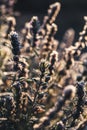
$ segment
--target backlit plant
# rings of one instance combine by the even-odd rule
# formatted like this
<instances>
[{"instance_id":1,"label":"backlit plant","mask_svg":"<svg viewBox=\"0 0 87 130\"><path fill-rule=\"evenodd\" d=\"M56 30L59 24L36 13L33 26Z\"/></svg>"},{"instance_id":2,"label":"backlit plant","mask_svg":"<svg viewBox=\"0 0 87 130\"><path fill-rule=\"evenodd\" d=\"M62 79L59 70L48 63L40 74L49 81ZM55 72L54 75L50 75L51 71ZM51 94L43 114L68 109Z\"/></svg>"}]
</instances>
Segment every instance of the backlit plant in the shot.
<instances>
[{"instance_id":1,"label":"backlit plant","mask_svg":"<svg viewBox=\"0 0 87 130\"><path fill-rule=\"evenodd\" d=\"M33 16L29 22L25 23L24 27L20 33L20 37L15 30L16 22L15 18L13 15L13 5L10 7L9 12L6 13L7 6L3 3L0 7L1 11L0 24L0 130L87 130L87 16L84 16L85 23L83 29L79 34L78 41L73 44L74 37L75 33L73 29L69 29L64 35L63 39L61 43L55 39L55 35L57 31L57 26L55 23L56 18L59 13L61 6L59 2L50 5L46 15L43 20L43 22L41 25L37 16ZM5 13L3 10L2 5L6 6L5 7Z\"/></svg>"}]
</instances>

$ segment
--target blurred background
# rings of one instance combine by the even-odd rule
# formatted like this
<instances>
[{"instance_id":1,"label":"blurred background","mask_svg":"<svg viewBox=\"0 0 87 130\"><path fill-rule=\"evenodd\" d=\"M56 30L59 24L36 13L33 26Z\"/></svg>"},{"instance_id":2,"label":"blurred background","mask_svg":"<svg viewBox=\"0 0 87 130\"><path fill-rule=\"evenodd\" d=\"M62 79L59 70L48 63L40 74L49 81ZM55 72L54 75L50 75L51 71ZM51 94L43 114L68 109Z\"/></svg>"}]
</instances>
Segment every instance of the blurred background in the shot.
<instances>
[{"instance_id":1,"label":"blurred background","mask_svg":"<svg viewBox=\"0 0 87 130\"><path fill-rule=\"evenodd\" d=\"M37 15L39 18L41 22L41 24L44 16L45 15L46 15L47 10L50 4L54 3L55 2L60 2L61 4L61 10L58 17L57 18L56 23L58 26L58 31L56 35L56 38L60 40L61 40L64 33L68 28L73 28L75 30L76 34L75 40L77 40L79 35L78 36L79 31L81 31L84 24L83 16L87 15L87 0L17 0L17 3L15 5L15 10L21 12L21 16L17 18L18 25L17 25L19 29L24 26L24 22L29 21L33 15Z\"/></svg>"}]
</instances>

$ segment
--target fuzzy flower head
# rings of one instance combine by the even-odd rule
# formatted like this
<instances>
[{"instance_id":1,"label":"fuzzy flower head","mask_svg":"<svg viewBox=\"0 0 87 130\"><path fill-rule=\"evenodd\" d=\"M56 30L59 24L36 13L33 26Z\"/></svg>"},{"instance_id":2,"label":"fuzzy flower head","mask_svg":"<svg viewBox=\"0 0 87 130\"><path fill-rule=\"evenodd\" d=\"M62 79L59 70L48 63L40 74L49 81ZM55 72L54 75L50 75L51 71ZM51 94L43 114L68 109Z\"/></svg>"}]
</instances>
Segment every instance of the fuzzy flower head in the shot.
<instances>
[{"instance_id":1,"label":"fuzzy flower head","mask_svg":"<svg viewBox=\"0 0 87 130\"><path fill-rule=\"evenodd\" d=\"M63 92L63 97L64 95L65 99L70 99L74 98L75 94L76 94L76 90L75 86L71 85L67 85L69 86L66 86Z\"/></svg>"},{"instance_id":2,"label":"fuzzy flower head","mask_svg":"<svg viewBox=\"0 0 87 130\"><path fill-rule=\"evenodd\" d=\"M18 40L18 34L16 32L12 31L10 34L10 38L11 42L13 48L12 49L13 54L15 55L19 55L20 53L20 44Z\"/></svg>"}]
</instances>

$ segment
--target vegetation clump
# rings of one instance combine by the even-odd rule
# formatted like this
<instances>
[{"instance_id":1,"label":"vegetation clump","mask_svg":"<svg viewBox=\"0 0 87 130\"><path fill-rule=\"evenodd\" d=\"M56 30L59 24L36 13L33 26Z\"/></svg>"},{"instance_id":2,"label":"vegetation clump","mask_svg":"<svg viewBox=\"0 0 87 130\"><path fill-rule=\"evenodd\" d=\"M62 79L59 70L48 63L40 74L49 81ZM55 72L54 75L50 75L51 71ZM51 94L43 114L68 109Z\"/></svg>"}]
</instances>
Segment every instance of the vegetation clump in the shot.
<instances>
[{"instance_id":1,"label":"vegetation clump","mask_svg":"<svg viewBox=\"0 0 87 130\"><path fill-rule=\"evenodd\" d=\"M79 34L78 42L73 43L75 33L73 29L67 30L63 38L62 42L55 39L55 35L58 29L57 25L55 23L56 18L59 13L61 6L60 2L53 3L55 4L50 5L46 15L43 20L43 22L41 25L37 16L33 16L30 21L31 22L26 22L24 27L19 34L15 31L16 21L13 11L13 6L14 8L15 0L11 6L8 0L8 7L5 1L1 1L0 10L0 16L1 14L0 21L0 130L87 130L87 16L84 16L85 23L83 29Z\"/></svg>"}]
</instances>

